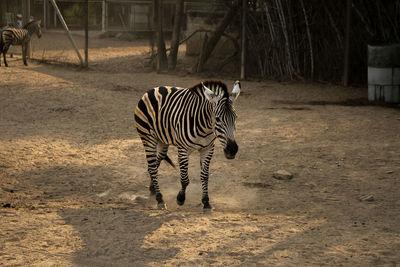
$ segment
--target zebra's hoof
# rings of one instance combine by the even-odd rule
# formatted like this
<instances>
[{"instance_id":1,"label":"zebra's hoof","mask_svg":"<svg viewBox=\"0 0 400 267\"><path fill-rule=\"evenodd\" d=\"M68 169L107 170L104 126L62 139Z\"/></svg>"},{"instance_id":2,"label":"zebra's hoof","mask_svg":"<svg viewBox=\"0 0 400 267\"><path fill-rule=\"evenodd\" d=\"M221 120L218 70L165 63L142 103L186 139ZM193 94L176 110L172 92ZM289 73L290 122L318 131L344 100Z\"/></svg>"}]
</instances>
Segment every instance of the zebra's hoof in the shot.
<instances>
[{"instance_id":1,"label":"zebra's hoof","mask_svg":"<svg viewBox=\"0 0 400 267\"><path fill-rule=\"evenodd\" d=\"M212 209L210 208L204 208L203 211L204 215L207 215L212 214Z\"/></svg>"},{"instance_id":2,"label":"zebra's hoof","mask_svg":"<svg viewBox=\"0 0 400 267\"><path fill-rule=\"evenodd\" d=\"M160 210L167 210L167 207L165 203L158 203L157 208Z\"/></svg>"},{"instance_id":3,"label":"zebra's hoof","mask_svg":"<svg viewBox=\"0 0 400 267\"><path fill-rule=\"evenodd\" d=\"M184 204L185 200L185 194L181 194L180 191L177 196L177 204L181 206Z\"/></svg>"}]
</instances>

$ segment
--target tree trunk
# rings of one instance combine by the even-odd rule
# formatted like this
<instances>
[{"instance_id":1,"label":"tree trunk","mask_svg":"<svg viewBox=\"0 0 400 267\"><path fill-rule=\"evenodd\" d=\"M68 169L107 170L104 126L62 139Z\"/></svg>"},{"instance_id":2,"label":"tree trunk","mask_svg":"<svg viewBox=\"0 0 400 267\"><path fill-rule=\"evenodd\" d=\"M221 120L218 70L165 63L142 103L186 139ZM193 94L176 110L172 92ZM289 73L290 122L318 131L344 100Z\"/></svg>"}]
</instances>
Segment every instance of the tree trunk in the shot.
<instances>
[{"instance_id":1,"label":"tree trunk","mask_svg":"<svg viewBox=\"0 0 400 267\"><path fill-rule=\"evenodd\" d=\"M230 24L233 18L237 11L238 7L236 0L235 2L229 10L225 15L222 20L219 24L214 32L208 40L208 41L203 52L203 56L199 59L198 66L202 67L206 62L211 55L212 52L223 34L228 25Z\"/></svg>"},{"instance_id":2,"label":"tree trunk","mask_svg":"<svg viewBox=\"0 0 400 267\"><path fill-rule=\"evenodd\" d=\"M208 40L208 36L207 33L205 33L202 45L202 48L200 52L198 63L197 67L196 72L202 72L203 68L203 64L200 62L204 62L203 59L205 54L206 46Z\"/></svg>"},{"instance_id":3,"label":"tree trunk","mask_svg":"<svg viewBox=\"0 0 400 267\"><path fill-rule=\"evenodd\" d=\"M163 19L162 0L153 0L154 6L153 4L154 11L153 9L154 15L154 24L156 27L156 31L157 53L157 72L159 73L162 71L166 70L168 66L165 43L163 34L162 23Z\"/></svg>"},{"instance_id":4,"label":"tree trunk","mask_svg":"<svg viewBox=\"0 0 400 267\"><path fill-rule=\"evenodd\" d=\"M184 0L176 0L175 7L175 13L173 29L171 44L171 48L170 53L168 57L168 65L169 70L175 70L177 62L177 58L179 47L180 32L182 24Z\"/></svg>"}]
</instances>

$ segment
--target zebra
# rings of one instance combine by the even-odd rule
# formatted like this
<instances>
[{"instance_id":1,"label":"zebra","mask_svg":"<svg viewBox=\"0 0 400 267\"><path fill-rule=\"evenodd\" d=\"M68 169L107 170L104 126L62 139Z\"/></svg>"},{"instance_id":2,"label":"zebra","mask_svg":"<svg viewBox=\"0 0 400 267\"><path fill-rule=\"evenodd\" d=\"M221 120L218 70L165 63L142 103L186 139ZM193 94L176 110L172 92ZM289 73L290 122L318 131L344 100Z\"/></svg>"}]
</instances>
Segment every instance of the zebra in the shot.
<instances>
[{"instance_id":1,"label":"zebra","mask_svg":"<svg viewBox=\"0 0 400 267\"><path fill-rule=\"evenodd\" d=\"M41 25L41 20L36 21L32 21L28 23L21 29L14 28L10 27L6 27L0 30L1 35L0 42L0 67L1 65L1 56L2 52L5 66L8 67L6 59L6 55L10 46L13 45L22 45L22 53L24 65L27 66L26 56L28 44L33 34L36 33L38 38L41 38L42 33L40 23Z\"/></svg>"},{"instance_id":2,"label":"zebra","mask_svg":"<svg viewBox=\"0 0 400 267\"><path fill-rule=\"evenodd\" d=\"M200 176L202 184L202 199L204 214L211 211L208 193L209 166L214 150L214 141L218 138L224 150L225 158L234 159L239 147L234 139L235 124L237 116L233 104L239 95L241 86L239 81L235 82L231 93L229 93L225 84L220 81L205 81L188 88L164 86L151 89L145 93L138 103L134 115L138 134L144 146L150 178L150 193L156 197L158 209L167 209L166 205L159 187L157 173L161 161L165 160L173 166L172 162L167 155L169 145L177 146L181 181L181 188L177 196L178 205L184 205L186 188L189 184L188 171L188 158L191 152L196 150L200 152L200 159L201 171Z\"/></svg>"}]
</instances>

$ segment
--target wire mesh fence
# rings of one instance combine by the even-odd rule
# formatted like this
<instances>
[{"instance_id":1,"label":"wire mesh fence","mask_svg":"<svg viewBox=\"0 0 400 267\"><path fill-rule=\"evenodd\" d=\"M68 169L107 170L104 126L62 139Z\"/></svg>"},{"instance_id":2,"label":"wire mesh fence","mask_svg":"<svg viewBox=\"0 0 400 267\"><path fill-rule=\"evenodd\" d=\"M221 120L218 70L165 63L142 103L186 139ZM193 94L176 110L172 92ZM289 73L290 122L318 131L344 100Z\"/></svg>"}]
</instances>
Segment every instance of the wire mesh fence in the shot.
<instances>
[{"instance_id":1,"label":"wire mesh fence","mask_svg":"<svg viewBox=\"0 0 400 267\"><path fill-rule=\"evenodd\" d=\"M91 67L100 66L107 60L110 66L118 58L127 60L131 57L137 57L146 58L151 50L151 44L149 40L152 33L152 1L109 0L105 1L99 0L90 0L88 12L89 40L89 60ZM66 32L51 2L47 0L30 0L31 19L42 19L43 38L39 39L34 35L31 42L30 58L41 62L79 65L80 61L70 41L67 37ZM56 3L71 33L73 39L81 55L84 55L84 31L85 19L84 6L87 1L79 0L57 0ZM17 9L12 4L6 7L10 12L0 15L0 26L8 25L12 27L17 27L16 20ZM174 5L167 2L163 6L164 18L163 22L165 31L170 31L172 27ZM21 48L17 46L11 46L9 52L11 56L16 55L15 61L22 55ZM129 66L135 63L124 63ZM142 60L138 65L144 65ZM17 3L13 4L18 7Z\"/></svg>"}]
</instances>

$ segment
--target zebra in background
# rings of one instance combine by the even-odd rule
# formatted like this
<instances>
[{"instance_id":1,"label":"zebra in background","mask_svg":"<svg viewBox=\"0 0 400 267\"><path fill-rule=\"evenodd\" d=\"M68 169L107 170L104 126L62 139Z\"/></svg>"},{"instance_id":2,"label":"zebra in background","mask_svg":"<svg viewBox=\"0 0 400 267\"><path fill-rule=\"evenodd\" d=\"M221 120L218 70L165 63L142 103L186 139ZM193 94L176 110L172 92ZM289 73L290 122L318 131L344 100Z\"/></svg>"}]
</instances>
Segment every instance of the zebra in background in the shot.
<instances>
[{"instance_id":1,"label":"zebra in background","mask_svg":"<svg viewBox=\"0 0 400 267\"><path fill-rule=\"evenodd\" d=\"M41 24L41 20L37 21L32 21L26 24L22 29L18 29L10 27L6 27L0 30L1 35L0 42L0 67L1 65L1 56L2 52L5 66L8 67L6 59L6 55L11 45L22 45L22 54L24 65L27 66L26 56L27 52L28 44L33 34L36 33L38 38L41 38L42 33L40 25Z\"/></svg>"},{"instance_id":2,"label":"zebra in background","mask_svg":"<svg viewBox=\"0 0 400 267\"><path fill-rule=\"evenodd\" d=\"M209 202L208 189L209 167L210 161L213 155L215 140L217 136L223 148L226 158L233 159L238 151L238 146L235 141L234 135L236 116L233 104L240 93L240 82L236 81L230 95L226 85L219 81L206 81L188 88L168 87L167 86L150 89L140 100L135 111L136 128L144 146L150 177L150 192L156 195L159 209L167 209L159 187L157 175L159 165L163 159L173 165L167 154L169 144L178 147L178 157L181 180L181 189L177 196L177 204L184 205L186 188L189 184L188 171L188 156L195 150L200 151L200 156L202 191L202 201L205 214L212 210Z\"/></svg>"}]
</instances>

